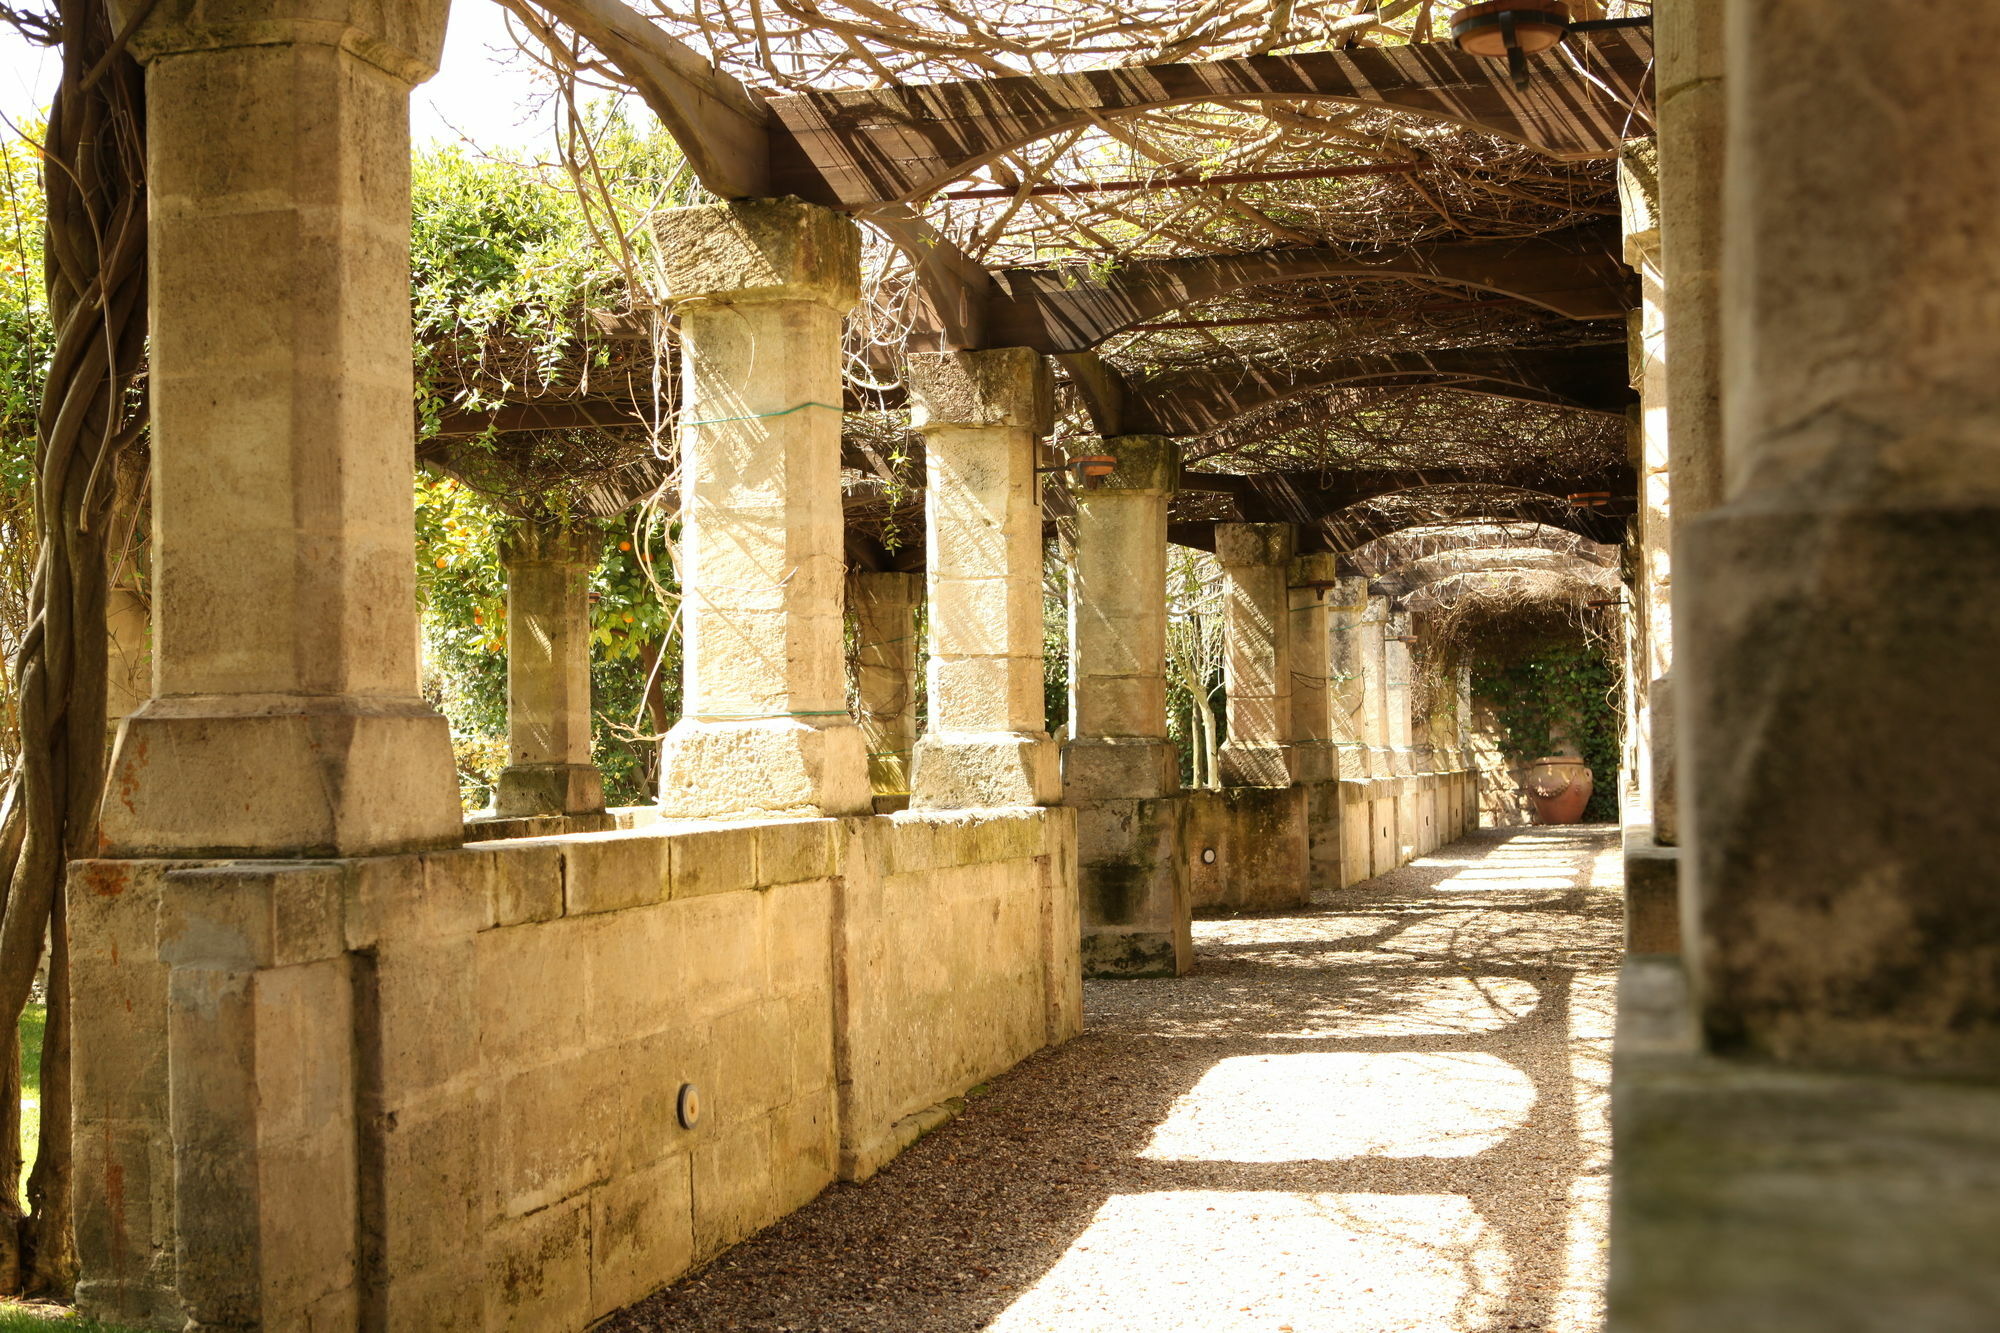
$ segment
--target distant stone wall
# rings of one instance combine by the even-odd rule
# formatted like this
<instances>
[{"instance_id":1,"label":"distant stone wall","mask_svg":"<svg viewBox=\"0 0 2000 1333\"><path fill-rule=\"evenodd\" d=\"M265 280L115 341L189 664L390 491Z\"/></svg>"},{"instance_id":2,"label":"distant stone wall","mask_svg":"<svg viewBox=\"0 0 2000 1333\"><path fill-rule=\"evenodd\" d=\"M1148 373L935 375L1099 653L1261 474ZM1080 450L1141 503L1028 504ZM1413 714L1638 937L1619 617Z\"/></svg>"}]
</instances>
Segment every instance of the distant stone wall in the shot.
<instances>
[{"instance_id":1,"label":"distant stone wall","mask_svg":"<svg viewBox=\"0 0 2000 1333\"><path fill-rule=\"evenodd\" d=\"M580 1329L801 1205L836 1178L866 1176L953 1109L960 1093L1081 1028L1073 812L1059 808L727 823L704 822L488 844L432 854L307 863L100 861L80 864L70 900L79 925L76 1132L83 1305L124 1322L179 1328L183 1319L242 1326ZM677 1114L690 1086L700 1106L692 1129Z\"/></svg>"},{"instance_id":2,"label":"distant stone wall","mask_svg":"<svg viewBox=\"0 0 2000 1333\"><path fill-rule=\"evenodd\" d=\"M1305 904L1314 888L1344 888L1422 857L1479 826L1474 772L1462 769L1379 778L1348 779L1283 788L1230 788L1190 792L1186 840L1193 908L1198 913L1280 910Z\"/></svg>"}]
</instances>

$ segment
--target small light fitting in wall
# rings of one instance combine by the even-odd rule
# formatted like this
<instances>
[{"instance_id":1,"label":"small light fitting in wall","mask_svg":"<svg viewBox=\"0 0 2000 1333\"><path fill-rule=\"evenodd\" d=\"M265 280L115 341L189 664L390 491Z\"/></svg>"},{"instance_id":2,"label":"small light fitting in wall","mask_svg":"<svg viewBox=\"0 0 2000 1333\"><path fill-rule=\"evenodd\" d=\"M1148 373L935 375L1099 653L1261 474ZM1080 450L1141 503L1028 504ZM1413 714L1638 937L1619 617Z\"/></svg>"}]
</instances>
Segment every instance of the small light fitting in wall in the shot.
<instances>
[{"instance_id":1,"label":"small light fitting in wall","mask_svg":"<svg viewBox=\"0 0 2000 1333\"><path fill-rule=\"evenodd\" d=\"M701 1115L701 1097L698 1088L693 1083L687 1083L680 1086L676 1102L676 1118L683 1129L692 1130L698 1125Z\"/></svg>"},{"instance_id":2,"label":"small light fitting in wall","mask_svg":"<svg viewBox=\"0 0 2000 1333\"><path fill-rule=\"evenodd\" d=\"M1566 498L1573 505L1581 508L1609 506L1611 500L1611 493L1607 491L1589 491L1569 494Z\"/></svg>"},{"instance_id":3,"label":"small light fitting in wall","mask_svg":"<svg viewBox=\"0 0 2000 1333\"><path fill-rule=\"evenodd\" d=\"M1211 847L1209 848L1204 848L1201 854L1201 859L1204 865L1211 865L1215 863L1217 858L1217 854L1215 849Z\"/></svg>"}]
</instances>

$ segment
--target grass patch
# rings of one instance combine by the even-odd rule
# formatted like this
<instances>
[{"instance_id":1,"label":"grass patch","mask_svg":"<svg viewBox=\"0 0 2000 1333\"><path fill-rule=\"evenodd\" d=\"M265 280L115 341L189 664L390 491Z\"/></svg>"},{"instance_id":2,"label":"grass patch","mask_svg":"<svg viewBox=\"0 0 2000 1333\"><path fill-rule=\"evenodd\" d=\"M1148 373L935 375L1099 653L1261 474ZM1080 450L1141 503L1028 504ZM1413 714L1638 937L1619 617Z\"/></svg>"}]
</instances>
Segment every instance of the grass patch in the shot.
<instances>
[{"instance_id":1,"label":"grass patch","mask_svg":"<svg viewBox=\"0 0 2000 1333\"><path fill-rule=\"evenodd\" d=\"M22 1088L21 1126L23 1156L23 1175L17 1186L17 1195L25 1189L25 1183L37 1157L41 1116L40 1064L47 1019L46 1004L31 1001L23 1011L19 1026L23 1083ZM0 1320L0 1333L8 1333L10 1325ZM23 1324L22 1328L43 1327L38 1324ZM63 1327L80 1327L70 1320Z\"/></svg>"},{"instance_id":2,"label":"grass patch","mask_svg":"<svg viewBox=\"0 0 2000 1333\"><path fill-rule=\"evenodd\" d=\"M138 1333L123 1326L107 1324L82 1317L67 1307L51 1305L28 1305L0 1301L0 1333L41 1333L46 1330L58 1330L62 1333Z\"/></svg>"}]
</instances>

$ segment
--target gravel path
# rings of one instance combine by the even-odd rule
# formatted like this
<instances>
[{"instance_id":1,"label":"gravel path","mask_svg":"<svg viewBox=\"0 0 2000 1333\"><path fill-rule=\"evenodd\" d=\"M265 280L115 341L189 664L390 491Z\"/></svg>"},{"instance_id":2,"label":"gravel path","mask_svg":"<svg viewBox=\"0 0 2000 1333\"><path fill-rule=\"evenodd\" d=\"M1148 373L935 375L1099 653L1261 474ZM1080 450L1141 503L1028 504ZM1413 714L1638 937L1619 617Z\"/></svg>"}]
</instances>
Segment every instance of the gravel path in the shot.
<instances>
[{"instance_id":1,"label":"gravel path","mask_svg":"<svg viewBox=\"0 0 2000 1333\"><path fill-rule=\"evenodd\" d=\"M1178 981L1089 983L1087 1033L996 1080L959 1119L916 1145L866 1185L840 1185L684 1282L611 1319L605 1330L820 1330L1108 1333L1113 1330L1292 1333L1500 1333L1504 1330L1586 1333L1599 1327L1612 988L1619 952L1619 860L1615 827L1484 830L1408 867L1321 899L1307 912L1196 922L1199 968Z\"/></svg>"}]
</instances>

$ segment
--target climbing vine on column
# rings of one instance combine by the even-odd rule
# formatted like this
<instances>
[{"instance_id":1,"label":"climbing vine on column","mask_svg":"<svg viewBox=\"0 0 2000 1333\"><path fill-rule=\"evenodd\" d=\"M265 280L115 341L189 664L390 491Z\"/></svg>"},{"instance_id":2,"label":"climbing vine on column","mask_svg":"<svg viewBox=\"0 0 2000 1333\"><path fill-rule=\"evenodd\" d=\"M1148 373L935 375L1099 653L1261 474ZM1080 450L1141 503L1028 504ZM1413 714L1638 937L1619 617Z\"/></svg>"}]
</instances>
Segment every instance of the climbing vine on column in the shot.
<instances>
[{"instance_id":1,"label":"climbing vine on column","mask_svg":"<svg viewBox=\"0 0 2000 1333\"><path fill-rule=\"evenodd\" d=\"M69 1004L63 887L66 862L95 853L106 749L106 600L120 456L135 443L147 423L142 377L147 291L143 75L116 31L105 0L58 0L38 14L0 6L0 17L38 42L61 45L63 65L43 148L46 207L45 272L53 344L39 413L36 456L39 541L19 659L21 755L0 806L0 1015L8 1045L0 1070L7 1085L0 1099L0 1183L0 1288L40 1293L67 1292L76 1272L70 1207ZM30 997L45 944L50 950L47 1026L41 1061L42 1114L37 1159L27 1184L25 1212L11 1184L20 1174L18 1021Z\"/></svg>"}]
</instances>

